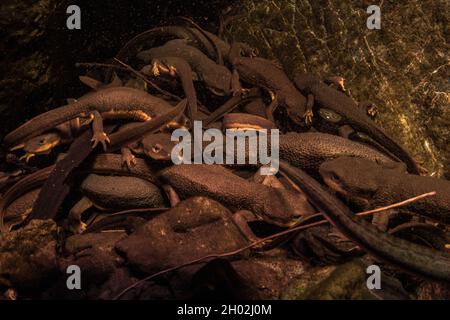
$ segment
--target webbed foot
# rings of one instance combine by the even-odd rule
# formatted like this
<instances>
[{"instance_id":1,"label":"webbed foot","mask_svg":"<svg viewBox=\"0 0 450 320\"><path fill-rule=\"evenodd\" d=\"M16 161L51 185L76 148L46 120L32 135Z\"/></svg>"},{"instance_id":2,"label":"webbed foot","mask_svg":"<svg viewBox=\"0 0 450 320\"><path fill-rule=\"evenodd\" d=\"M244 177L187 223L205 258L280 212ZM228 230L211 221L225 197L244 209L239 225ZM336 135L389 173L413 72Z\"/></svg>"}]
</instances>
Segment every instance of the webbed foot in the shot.
<instances>
[{"instance_id":1,"label":"webbed foot","mask_svg":"<svg viewBox=\"0 0 450 320\"><path fill-rule=\"evenodd\" d=\"M91 140L93 143L92 148L95 148L100 142L102 145L104 150L106 151L107 149L107 144L110 143L110 140L106 133L102 132L95 132Z\"/></svg>"}]
</instances>

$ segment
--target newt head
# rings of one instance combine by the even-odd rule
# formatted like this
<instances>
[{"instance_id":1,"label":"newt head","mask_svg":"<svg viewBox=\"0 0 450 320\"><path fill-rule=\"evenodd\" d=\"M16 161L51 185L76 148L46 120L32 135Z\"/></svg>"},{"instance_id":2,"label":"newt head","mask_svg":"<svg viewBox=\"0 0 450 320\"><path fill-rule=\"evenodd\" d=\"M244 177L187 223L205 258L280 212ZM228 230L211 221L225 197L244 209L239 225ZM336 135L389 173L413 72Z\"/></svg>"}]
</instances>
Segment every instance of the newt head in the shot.
<instances>
[{"instance_id":1,"label":"newt head","mask_svg":"<svg viewBox=\"0 0 450 320\"><path fill-rule=\"evenodd\" d=\"M46 133L48 134L43 134L30 139L23 143L10 149L12 151L22 149L25 151L25 155L24 155L19 159L25 159L27 163L30 159L36 155L41 154L46 154L50 153L53 148L60 144L62 140L60 135L57 133Z\"/></svg>"},{"instance_id":2,"label":"newt head","mask_svg":"<svg viewBox=\"0 0 450 320\"><path fill-rule=\"evenodd\" d=\"M155 160L171 160L171 156L172 150L176 144L176 142L171 140L171 135L167 133L158 133L154 134L146 135L141 142L143 149L144 153L151 158Z\"/></svg>"},{"instance_id":3,"label":"newt head","mask_svg":"<svg viewBox=\"0 0 450 320\"><path fill-rule=\"evenodd\" d=\"M319 169L320 174L325 183L334 191L361 208L365 208L369 204L369 200L378 192L379 187L384 185L378 181L377 169L382 168L377 163L364 159L353 157L338 157L340 158L324 162Z\"/></svg>"},{"instance_id":4,"label":"newt head","mask_svg":"<svg viewBox=\"0 0 450 320\"><path fill-rule=\"evenodd\" d=\"M270 188L273 190L269 194L268 198L264 205L264 216L261 217L267 222L283 227L291 227L296 225L305 214L315 213L313 208L301 194L295 194L286 189L278 188Z\"/></svg>"},{"instance_id":5,"label":"newt head","mask_svg":"<svg viewBox=\"0 0 450 320\"><path fill-rule=\"evenodd\" d=\"M24 143L24 151L28 153L41 154L45 154L49 153L52 149L61 143L61 138L59 134L55 133L48 133L32 138Z\"/></svg>"}]
</instances>

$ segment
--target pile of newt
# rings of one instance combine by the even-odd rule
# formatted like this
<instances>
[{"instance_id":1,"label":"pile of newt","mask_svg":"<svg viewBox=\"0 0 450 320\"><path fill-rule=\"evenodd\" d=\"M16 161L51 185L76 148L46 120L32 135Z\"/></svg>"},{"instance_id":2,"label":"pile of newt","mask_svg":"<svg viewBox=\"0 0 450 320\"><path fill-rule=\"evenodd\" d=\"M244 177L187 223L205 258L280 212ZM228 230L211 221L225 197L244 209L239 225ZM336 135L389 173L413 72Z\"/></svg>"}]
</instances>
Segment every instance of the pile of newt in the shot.
<instances>
[{"instance_id":1,"label":"pile of newt","mask_svg":"<svg viewBox=\"0 0 450 320\"><path fill-rule=\"evenodd\" d=\"M253 255L276 250L305 265L318 266L337 264L357 258L380 266L392 276L403 280L450 282L450 261L448 225L450 221L450 181L421 175L420 169L408 152L375 122L377 108L372 102L356 102L349 94L341 76L301 74L289 79L279 63L259 56L257 51L244 43L228 42L185 18L184 24L153 28L134 37L107 63L80 63L79 67L87 72L78 78L86 87L86 94L26 121L4 138L1 145L9 151L3 165L8 169L1 173L0 236L20 232L39 220L54 219L65 243L56 255L57 259L67 259L74 238L86 244L73 257L105 240L110 248L109 255L94 250L90 256L98 265L80 263L94 274L102 274L102 284L109 283L111 271L99 268L111 265L111 251L121 257L120 265L136 280L195 258L239 249L279 231L326 220L330 223L304 229L250 248L251 253L243 258L251 260ZM275 175L262 177L259 165L173 164L170 157L175 142L171 141L171 132L179 127L190 130L194 121L202 121L204 128L246 130L279 128L280 171ZM359 217L355 213L390 205L428 192L436 193L398 208ZM21 296L22 282L9 276L10 281L0 283L1 290ZM116 279L115 286L106 297L111 298L126 288L125 283ZM209 207L212 203L228 214L224 216ZM48 166L39 166L43 158L53 163ZM5 276L7 267L0 265L0 277ZM231 265L220 262L226 273ZM225 260L232 261L238 257L231 255ZM97 292L93 297L106 298Z\"/></svg>"}]
</instances>

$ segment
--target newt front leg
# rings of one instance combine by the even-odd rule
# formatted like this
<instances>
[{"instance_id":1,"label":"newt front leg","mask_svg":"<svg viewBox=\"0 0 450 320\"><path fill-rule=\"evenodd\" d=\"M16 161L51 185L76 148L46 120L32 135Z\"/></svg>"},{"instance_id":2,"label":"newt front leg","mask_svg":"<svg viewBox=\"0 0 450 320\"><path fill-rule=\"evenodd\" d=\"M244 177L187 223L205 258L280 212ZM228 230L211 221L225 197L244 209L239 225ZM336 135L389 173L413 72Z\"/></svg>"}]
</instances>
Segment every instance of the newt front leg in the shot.
<instances>
[{"instance_id":1,"label":"newt front leg","mask_svg":"<svg viewBox=\"0 0 450 320\"><path fill-rule=\"evenodd\" d=\"M93 126L93 136L91 140L93 143L92 148L94 148L99 144L97 143L101 143L105 151L107 150L107 143L110 143L110 139L104 131L103 125L103 121L102 117L98 111L94 110L92 113L94 118L93 121L92 128Z\"/></svg>"}]
</instances>

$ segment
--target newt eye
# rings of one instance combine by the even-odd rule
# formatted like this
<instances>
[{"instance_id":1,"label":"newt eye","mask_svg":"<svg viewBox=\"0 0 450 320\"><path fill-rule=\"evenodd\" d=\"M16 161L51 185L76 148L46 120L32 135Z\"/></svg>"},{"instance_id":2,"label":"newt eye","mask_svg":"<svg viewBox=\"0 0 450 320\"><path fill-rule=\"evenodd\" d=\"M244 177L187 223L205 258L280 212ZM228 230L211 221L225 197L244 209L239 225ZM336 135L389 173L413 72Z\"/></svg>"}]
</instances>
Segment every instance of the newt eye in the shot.
<instances>
[{"instance_id":1,"label":"newt eye","mask_svg":"<svg viewBox=\"0 0 450 320\"><path fill-rule=\"evenodd\" d=\"M162 148L163 149L162 145L158 144L157 144L152 147L152 151L155 153L157 153L161 152Z\"/></svg>"},{"instance_id":2,"label":"newt eye","mask_svg":"<svg viewBox=\"0 0 450 320\"><path fill-rule=\"evenodd\" d=\"M337 113L329 109L323 108L322 108L318 110L318 114L325 120L329 122L336 123L340 122L342 119L342 117Z\"/></svg>"}]
</instances>

